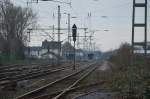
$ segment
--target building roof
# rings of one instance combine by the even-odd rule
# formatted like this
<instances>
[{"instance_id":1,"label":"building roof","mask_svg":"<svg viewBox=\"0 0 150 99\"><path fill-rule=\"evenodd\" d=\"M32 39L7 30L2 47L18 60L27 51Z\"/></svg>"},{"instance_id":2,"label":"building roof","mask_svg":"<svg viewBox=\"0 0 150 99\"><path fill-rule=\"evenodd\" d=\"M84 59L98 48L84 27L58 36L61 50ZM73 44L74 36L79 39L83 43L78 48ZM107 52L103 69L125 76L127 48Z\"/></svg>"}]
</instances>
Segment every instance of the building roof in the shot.
<instances>
[{"instance_id":1,"label":"building roof","mask_svg":"<svg viewBox=\"0 0 150 99\"><path fill-rule=\"evenodd\" d=\"M74 51L74 47L68 42L65 42L62 46L62 52L65 52L63 53Z\"/></svg>"},{"instance_id":2,"label":"building roof","mask_svg":"<svg viewBox=\"0 0 150 99\"><path fill-rule=\"evenodd\" d=\"M31 46L30 49L30 51L39 51L43 48L40 46ZM27 50L30 48L28 47L24 48Z\"/></svg>"},{"instance_id":3,"label":"building roof","mask_svg":"<svg viewBox=\"0 0 150 99\"><path fill-rule=\"evenodd\" d=\"M46 48L47 50L47 48L52 49L57 49L61 48L61 42L53 41L48 41L46 40L42 42L42 48Z\"/></svg>"}]
</instances>

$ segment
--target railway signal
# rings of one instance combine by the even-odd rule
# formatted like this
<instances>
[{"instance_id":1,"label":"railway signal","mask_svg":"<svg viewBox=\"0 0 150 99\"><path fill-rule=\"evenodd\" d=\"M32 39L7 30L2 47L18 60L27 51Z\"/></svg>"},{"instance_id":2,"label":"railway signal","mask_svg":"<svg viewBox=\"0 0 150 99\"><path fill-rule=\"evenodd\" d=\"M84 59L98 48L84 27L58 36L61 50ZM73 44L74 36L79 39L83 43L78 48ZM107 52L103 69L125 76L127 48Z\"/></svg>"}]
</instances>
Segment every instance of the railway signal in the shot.
<instances>
[{"instance_id":1,"label":"railway signal","mask_svg":"<svg viewBox=\"0 0 150 99\"><path fill-rule=\"evenodd\" d=\"M77 33L77 28L75 24L74 24L72 28L72 34L73 40L75 43L76 39Z\"/></svg>"},{"instance_id":2,"label":"railway signal","mask_svg":"<svg viewBox=\"0 0 150 99\"><path fill-rule=\"evenodd\" d=\"M72 28L72 35L74 43L74 61L73 70L75 70L75 52L76 54L75 49L75 45L77 33L77 26L74 24Z\"/></svg>"}]
</instances>

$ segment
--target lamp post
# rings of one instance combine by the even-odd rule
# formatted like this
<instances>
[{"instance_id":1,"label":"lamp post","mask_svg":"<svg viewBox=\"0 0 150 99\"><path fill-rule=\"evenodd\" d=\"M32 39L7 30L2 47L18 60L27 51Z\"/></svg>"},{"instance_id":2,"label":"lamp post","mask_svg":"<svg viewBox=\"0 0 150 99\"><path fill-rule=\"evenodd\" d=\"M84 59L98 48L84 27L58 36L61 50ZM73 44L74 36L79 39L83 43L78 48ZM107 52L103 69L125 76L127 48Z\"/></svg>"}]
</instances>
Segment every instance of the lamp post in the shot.
<instances>
[{"instance_id":1,"label":"lamp post","mask_svg":"<svg viewBox=\"0 0 150 99\"><path fill-rule=\"evenodd\" d=\"M68 16L68 42L71 43L70 40L71 42L70 37L70 13L64 13L62 14L67 14Z\"/></svg>"}]
</instances>

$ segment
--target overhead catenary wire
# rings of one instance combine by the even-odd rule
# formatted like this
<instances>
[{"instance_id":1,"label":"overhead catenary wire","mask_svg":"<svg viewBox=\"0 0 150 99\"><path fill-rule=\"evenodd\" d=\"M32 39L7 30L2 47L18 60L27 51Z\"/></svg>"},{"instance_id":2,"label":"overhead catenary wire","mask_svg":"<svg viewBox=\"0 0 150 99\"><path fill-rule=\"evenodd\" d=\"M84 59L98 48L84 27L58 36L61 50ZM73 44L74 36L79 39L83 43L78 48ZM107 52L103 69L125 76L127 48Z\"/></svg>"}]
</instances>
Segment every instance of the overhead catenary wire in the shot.
<instances>
[{"instance_id":1,"label":"overhead catenary wire","mask_svg":"<svg viewBox=\"0 0 150 99\"><path fill-rule=\"evenodd\" d=\"M107 11L113 10L117 8L128 6L129 6L130 2L124 3L118 3L120 2L124 0L117 0L117 4L114 3L114 5L109 7L103 8L95 11L97 12L94 13L100 12L104 13L102 12ZM108 14L108 18L121 18L123 19L118 19L121 20L124 19L123 20L127 17L125 16L116 16L118 15L114 16L109 16ZM76 15L79 15L77 16L81 18L82 16L83 18L83 15L80 16L79 14L78 11L74 11L74 13L77 12ZM96 16L92 15L92 18L99 18L100 17L101 19L101 16ZM71 9L74 9L75 10L73 6ZM131 1L133 0L129 0ZM47 4L48 4L48 3L47 2ZM73 11L72 10L72 12L73 12ZM93 13L93 12L92 11L92 13ZM84 16L85 17L85 14ZM48 18L47 17L47 19L48 19ZM46 19L45 18L45 20L46 20ZM119 27L118 26L118 28L119 28ZM119 2L118 2L118 1L119 1Z\"/></svg>"},{"instance_id":2,"label":"overhead catenary wire","mask_svg":"<svg viewBox=\"0 0 150 99\"><path fill-rule=\"evenodd\" d=\"M113 9L122 7L127 6L129 5L127 4L132 4L132 0L131 2L122 3L117 5L112 6L107 8L105 8L98 10L93 11L93 13L104 11L108 11Z\"/></svg>"}]
</instances>

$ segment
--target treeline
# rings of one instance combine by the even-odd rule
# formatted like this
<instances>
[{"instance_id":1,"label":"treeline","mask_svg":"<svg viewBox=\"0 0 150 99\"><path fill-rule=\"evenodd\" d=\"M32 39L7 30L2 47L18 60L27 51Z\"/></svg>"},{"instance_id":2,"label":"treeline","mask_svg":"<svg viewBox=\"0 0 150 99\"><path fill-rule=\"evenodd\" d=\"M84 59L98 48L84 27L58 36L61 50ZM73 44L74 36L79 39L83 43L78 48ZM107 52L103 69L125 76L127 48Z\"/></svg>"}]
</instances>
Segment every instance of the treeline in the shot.
<instances>
[{"instance_id":1,"label":"treeline","mask_svg":"<svg viewBox=\"0 0 150 99\"><path fill-rule=\"evenodd\" d=\"M118 50L116 50L116 54L112 55L109 60L117 65L117 68L122 70L123 68L123 70L126 69L127 69L131 62L131 55L132 57L131 49L131 45L127 43L123 43L125 44L122 44Z\"/></svg>"},{"instance_id":2,"label":"treeline","mask_svg":"<svg viewBox=\"0 0 150 99\"><path fill-rule=\"evenodd\" d=\"M0 1L0 53L1 57L0 58L13 59L24 58L24 47L27 41L27 28L32 25L36 22L36 15L37 14L33 13L32 9L28 8L23 8L19 6L17 6L11 3L10 0L2 0L4 1Z\"/></svg>"}]
</instances>

